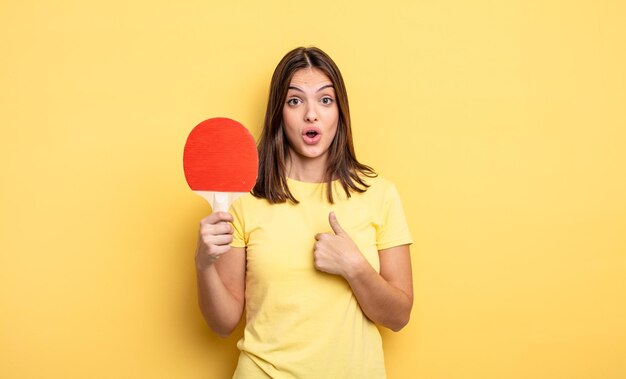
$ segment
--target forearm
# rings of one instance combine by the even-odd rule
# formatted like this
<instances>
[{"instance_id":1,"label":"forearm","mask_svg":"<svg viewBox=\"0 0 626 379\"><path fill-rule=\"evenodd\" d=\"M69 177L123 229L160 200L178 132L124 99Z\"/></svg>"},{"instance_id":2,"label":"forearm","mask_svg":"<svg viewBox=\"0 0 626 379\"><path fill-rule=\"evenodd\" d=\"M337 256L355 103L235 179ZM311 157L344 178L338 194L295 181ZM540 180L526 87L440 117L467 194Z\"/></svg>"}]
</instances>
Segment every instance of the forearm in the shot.
<instances>
[{"instance_id":1,"label":"forearm","mask_svg":"<svg viewBox=\"0 0 626 379\"><path fill-rule=\"evenodd\" d=\"M407 293L387 282L367 261L363 260L364 261L344 276L351 288L362 310L367 317L374 322L395 331L399 331L408 323L413 302L412 295Z\"/></svg>"},{"instance_id":2,"label":"forearm","mask_svg":"<svg viewBox=\"0 0 626 379\"><path fill-rule=\"evenodd\" d=\"M228 336L235 328L239 322L243 311L243 299L238 299L227 289L219 275L214 264L212 265L204 270L198 269L197 270L198 303L204 318L209 326L214 332L223 337Z\"/></svg>"},{"instance_id":3,"label":"forearm","mask_svg":"<svg viewBox=\"0 0 626 379\"><path fill-rule=\"evenodd\" d=\"M195 256L197 280L198 303L204 318L211 329L221 336L228 336L237 325L243 312L245 287L245 248L231 248L233 228L229 223L233 220L232 215L226 212L215 212L201 220L198 243Z\"/></svg>"}]
</instances>

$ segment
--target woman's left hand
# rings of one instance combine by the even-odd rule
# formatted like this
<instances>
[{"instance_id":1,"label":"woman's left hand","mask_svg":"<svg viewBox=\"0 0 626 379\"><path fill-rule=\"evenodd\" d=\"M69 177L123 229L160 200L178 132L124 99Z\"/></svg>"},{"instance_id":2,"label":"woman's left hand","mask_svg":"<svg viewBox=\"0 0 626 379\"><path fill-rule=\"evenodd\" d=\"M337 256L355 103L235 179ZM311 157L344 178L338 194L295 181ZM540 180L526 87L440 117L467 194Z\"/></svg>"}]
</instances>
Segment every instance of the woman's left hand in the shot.
<instances>
[{"instance_id":1,"label":"woman's left hand","mask_svg":"<svg viewBox=\"0 0 626 379\"><path fill-rule=\"evenodd\" d=\"M334 233L320 233L315 236L316 242L314 246L314 264L316 269L328 273L342 276L346 279L362 266L366 262L364 257L348 234L340 225L334 213L330 211L329 218L329 223Z\"/></svg>"}]
</instances>

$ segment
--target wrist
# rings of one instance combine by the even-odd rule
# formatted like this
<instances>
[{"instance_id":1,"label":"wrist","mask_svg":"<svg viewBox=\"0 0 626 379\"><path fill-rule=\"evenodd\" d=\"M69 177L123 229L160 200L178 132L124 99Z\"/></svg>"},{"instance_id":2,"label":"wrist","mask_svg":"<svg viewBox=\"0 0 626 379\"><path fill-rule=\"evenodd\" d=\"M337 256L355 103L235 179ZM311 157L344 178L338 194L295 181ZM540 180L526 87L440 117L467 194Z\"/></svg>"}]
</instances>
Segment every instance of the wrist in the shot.
<instances>
[{"instance_id":1,"label":"wrist","mask_svg":"<svg viewBox=\"0 0 626 379\"><path fill-rule=\"evenodd\" d=\"M367 260L359 253L357 258L348 266L343 275L346 280L350 282L352 281L359 280L370 271L373 269Z\"/></svg>"},{"instance_id":2,"label":"wrist","mask_svg":"<svg viewBox=\"0 0 626 379\"><path fill-rule=\"evenodd\" d=\"M206 272L213 264L209 262L199 262L196 258L195 264L196 270L200 273Z\"/></svg>"},{"instance_id":3,"label":"wrist","mask_svg":"<svg viewBox=\"0 0 626 379\"><path fill-rule=\"evenodd\" d=\"M199 261L197 258L195 263L196 271L199 275L203 275L214 269L214 261L206 262L208 261Z\"/></svg>"},{"instance_id":4,"label":"wrist","mask_svg":"<svg viewBox=\"0 0 626 379\"><path fill-rule=\"evenodd\" d=\"M207 271L212 265L213 267L214 260L210 259L208 259L208 254L205 252L201 251L201 248L199 247L196 252L195 258L194 260L196 268L197 271L201 273Z\"/></svg>"}]
</instances>

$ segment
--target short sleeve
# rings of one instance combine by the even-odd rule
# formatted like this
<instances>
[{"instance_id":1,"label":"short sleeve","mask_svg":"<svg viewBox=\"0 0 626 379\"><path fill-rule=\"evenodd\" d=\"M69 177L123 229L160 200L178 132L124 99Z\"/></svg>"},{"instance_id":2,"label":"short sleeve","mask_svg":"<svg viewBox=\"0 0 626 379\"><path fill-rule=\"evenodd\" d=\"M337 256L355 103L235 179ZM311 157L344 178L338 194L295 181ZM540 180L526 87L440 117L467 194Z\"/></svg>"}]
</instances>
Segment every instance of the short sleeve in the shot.
<instances>
[{"instance_id":1,"label":"short sleeve","mask_svg":"<svg viewBox=\"0 0 626 379\"><path fill-rule=\"evenodd\" d=\"M231 247L246 247L245 227L243 215L243 209L241 201L235 201L231 207L230 212L233 217L232 225L234 229L233 236L233 240L231 243Z\"/></svg>"},{"instance_id":2,"label":"short sleeve","mask_svg":"<svg viewBox=\"0 0 626 379\"><path fill-rule=\"evenodd\" d=\"M412 244L413 242L407 222L399 194L395 186L390 183L389 187L384 191L381 212L381 224L377 231L377 249L380 250L402 245Z\"/></svg>"}]
</instances>

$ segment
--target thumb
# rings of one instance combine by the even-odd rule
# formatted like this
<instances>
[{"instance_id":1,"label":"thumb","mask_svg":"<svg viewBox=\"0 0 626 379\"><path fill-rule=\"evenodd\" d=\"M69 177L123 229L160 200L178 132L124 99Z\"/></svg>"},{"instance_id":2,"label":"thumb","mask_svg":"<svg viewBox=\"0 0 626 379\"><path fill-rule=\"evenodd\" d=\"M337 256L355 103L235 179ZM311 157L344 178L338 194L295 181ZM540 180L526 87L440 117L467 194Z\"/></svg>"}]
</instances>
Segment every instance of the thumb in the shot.
<instances>
[{"instance_id":1,"label":"thumb","mask_svg":"<svg viewBox=\"0 0 626 379\"><path fill-rule=\"evenodd\" d=\"M329 215L329 223L332 229L336 235L344 235L346 234L342 227L340 225L338 221L334 212L330 212Z\"/></svg>"}]
</instances>

